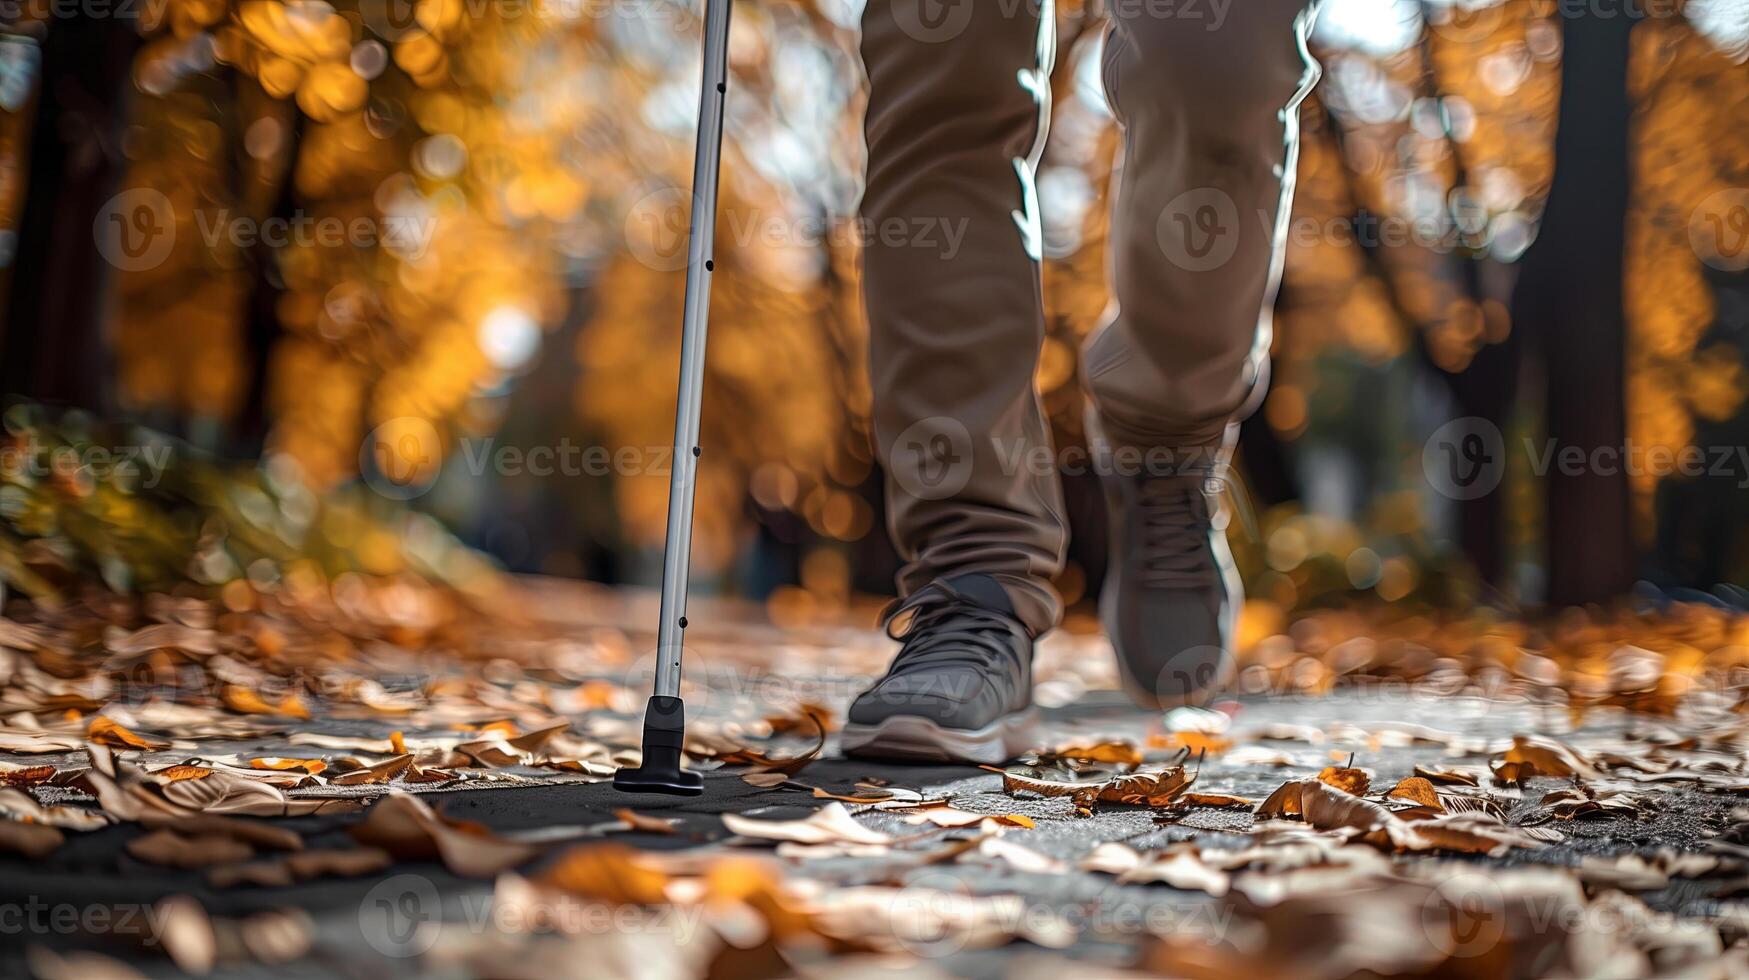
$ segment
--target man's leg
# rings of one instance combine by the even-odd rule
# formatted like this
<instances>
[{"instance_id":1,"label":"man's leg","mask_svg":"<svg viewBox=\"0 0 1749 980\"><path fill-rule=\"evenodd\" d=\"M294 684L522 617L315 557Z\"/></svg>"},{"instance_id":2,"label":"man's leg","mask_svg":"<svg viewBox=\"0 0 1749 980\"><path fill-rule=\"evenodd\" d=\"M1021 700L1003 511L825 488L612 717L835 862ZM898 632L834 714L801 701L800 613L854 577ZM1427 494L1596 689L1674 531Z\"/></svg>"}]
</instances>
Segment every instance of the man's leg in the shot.
<instances>
[{"instance_id":1,"label":"man's leg","mask_svg":"<svg viewBox=\"0 0 1749 980\"><path fill-rule=\"evenodd\" d=\"M871 0L864 16L862 49L871 87L867 114L868 176L861 210L868 229L863 282L870 327L875 433L887 477L887 512L891 533L907 565L900 576L905 595L943 575L972 570L992 574L1010 592L1023 621L1036 635L1053 626L1061 609L1049 581L1061 568L1065 544L1060 487L1053 467L1027 455L1051 443L1032 380L1044 331L1031 168L1045 133L1051 29L1024 0Z\"/></svg>"},{"instance_id":2,"label":"man's leg","mask_svg":"<svg viewBox=\"0 0 1749 980\"><path fill-rule=\"evenodd\" d=\"M886 676L852 706L844 740L849 752L1003 760L1018 735L1002 727L1030 707L1031 640L1056 624L1061 605L1048 580L1062 567L1065 537L1061 498L1048 431L1032 381L1043 335L1036 201L1031 182L1047 119L1052 22L1022 0L870 0L864 15L862 50L870 84L863 286L870 326L875 435L887 478L888 528L906 564L900 575L906 642Z\"/></svg>"},{"instance_id":3,"label":"man's leg","mask_svg":"<svg viewBox=\"0 0 1749 980\"><path fill-rule=\"evenodd\" d=\"M1230 639L1240 600L1216 497L1236 420L1262 396L1273 299L1282 261L1278 230L1284 227L1297 155L1297 105L1317 76L1303 49L1311 18L1307 0L1242 0L1192 19L1186 6L1165 17L1145 4L1116 4L1106 43L1104 80L1124 135L1119 188L1114 199L1111 245L1115 314L1088 342L1083 367L1097 427L1110 447L1105 482L1113 510L1113 562L1101 611L1132 695L1160 705L1206 700L1231 672Z\"/></svg>"}]
</instances>

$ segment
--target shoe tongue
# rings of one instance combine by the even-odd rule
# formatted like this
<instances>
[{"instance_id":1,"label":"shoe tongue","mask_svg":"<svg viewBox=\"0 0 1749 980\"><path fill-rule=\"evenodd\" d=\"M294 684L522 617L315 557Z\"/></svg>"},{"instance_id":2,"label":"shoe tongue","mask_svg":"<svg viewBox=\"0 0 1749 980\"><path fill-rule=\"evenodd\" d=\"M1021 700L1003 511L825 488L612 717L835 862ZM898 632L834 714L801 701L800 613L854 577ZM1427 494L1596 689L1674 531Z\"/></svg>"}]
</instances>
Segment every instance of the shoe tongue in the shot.
<instances>
[{"instance_id":1,"label":"shoe tongue","mask_svg":"<svg viewBox=\"0 0 1749 980\"><path fill-rule=\"evenodd\" d=\"M1015 617L1015 611L1008 593L993 577L982 573L967 573L945 578L941 581L955 592L981 606L995 610L1011 617Z\"/></svg>"}]
</instances>

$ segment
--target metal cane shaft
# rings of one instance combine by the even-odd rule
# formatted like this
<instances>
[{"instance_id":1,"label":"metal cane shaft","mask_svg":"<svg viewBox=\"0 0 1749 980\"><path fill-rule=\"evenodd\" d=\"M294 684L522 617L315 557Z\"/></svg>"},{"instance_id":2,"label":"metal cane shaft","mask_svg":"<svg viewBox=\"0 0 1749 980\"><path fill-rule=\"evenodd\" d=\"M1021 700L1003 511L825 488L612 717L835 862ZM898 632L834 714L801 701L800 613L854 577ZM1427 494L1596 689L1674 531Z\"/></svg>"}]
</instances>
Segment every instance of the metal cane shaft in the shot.
<instances>
[{"instance_id":1,"label":"metal cane shaft","mask_svg":"<svg viewBox=\"0 0 1749 980\"><path fill-rule=\"evenodd\" d=\"M726 66L731 0L706 0L702 80L693 180L677 406L668 510L654 694L677 698L679 692L697 467L701 401L709 309L726 79Z\"/></svg>"}]
</instances>

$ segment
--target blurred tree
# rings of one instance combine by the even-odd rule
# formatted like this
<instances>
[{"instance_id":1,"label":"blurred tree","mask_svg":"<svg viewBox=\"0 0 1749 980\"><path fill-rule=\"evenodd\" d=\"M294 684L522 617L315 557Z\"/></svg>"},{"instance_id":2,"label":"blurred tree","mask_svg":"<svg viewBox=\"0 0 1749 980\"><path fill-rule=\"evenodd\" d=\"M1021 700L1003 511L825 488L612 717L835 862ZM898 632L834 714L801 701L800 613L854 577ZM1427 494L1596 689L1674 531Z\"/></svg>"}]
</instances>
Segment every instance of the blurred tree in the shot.
<instances>
[{"instance_id":1,"label":"blurred tree","mask_svg":"<svg viewBox=\"0 0 1749 980\"><path fill-rule=\"evenodd\" d=\"M1600 602L1625 592L1635 578L1627 468L1619 458L1628 445L1626 419L1626 316L1623 303L1625 224L1631 192L1628 70L1631 32L1640 15L1634 0L1605 0L1593 3L1560 5L1563 53L1553 177L1537 240L1525 255L1511 307L1516 322L1537 339L1545 388L1544 414L1548 439L1562 457L1576 450L1588 463L1577 468L1556 464L1541 476L1546 486L1547 599L1558 606Z\"/></svg>"}]
</instances>

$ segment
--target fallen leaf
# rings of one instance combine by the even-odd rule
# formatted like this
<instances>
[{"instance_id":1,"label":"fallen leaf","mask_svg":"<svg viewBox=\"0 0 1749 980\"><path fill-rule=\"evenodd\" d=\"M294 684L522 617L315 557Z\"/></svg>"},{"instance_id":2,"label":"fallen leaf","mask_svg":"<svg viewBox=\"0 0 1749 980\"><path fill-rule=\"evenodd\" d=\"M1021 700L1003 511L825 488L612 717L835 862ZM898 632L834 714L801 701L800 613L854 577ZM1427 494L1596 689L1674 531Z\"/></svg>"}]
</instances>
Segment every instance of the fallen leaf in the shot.
<instances>
[{"instance_id":1,"label":"fallen leaf","mask_svg":"<svg viewBox=\"0 0 1749 980\"><path fill-rule=\"evenodd\" d=\"M1072 745L1040 751L1035 754L1039 764L1048 765L1067 762L1138 766L1143 763L1143 754L1135 744L1127 741L1114 740L1084 745Z\"/></svg>"},{"instance_id":2,"label":"fallen leaf","mask_svg":"<svg viewBox=\"0 0 1749 980\"><path fill-rule=\"evenodd\" d=\"M129 854L148 863L184 869L194 869L242 861L253 856L253 850L247 843L226 837L187 837L167 829L159 829L131 840L125 846Z\"/></svg>"},{"instance_id":3,"label":"fallen leaf","mask_svg":"<svg viewBox=\"0 0 1749 980\"><path fill-rule=\"evenodd\" d=\"M57 770L53 765L25 767L0 766L0 786L21 787L40 784L53 778Z\"/></svg>"},{"instance_id":4,"label":"fallen leaf","mask_svg":"<svg viewBox=\"0 0 1749 980\"><path fill-rule=\"evenodd\" d=\"M613 815L630 830L650 833L671 834L675 832L674 825L679 821L674 818L660 818L637 813L629 809L621 808L613 811Z\"/></svg>"},{"instance_id":5,"label":"fallen leaf","mask_svg":"<svg viewBox=\"0 0 1749 980\"><path fill-rule=\"evenodd\" d=\"M109 825L111 821L104 813L74 806L44 806L33 797L19 789L0 789L0 817L23 823L38 824L83 831L98 829Z\"/></svg>"},{"instance_id":6,"label":"fallen leaf","mask_svg":"<svg viewBox=\"0 0 1749 980\"><path fill-rule=\"evenodd\" d=\"M1177 801L1179 805L1225 808L1252 809L1257 803L1252 799L1233 795L1217 793L1187 792L1180 796Z\"/></svg>"},{"instance_id":7,"label":"fallen leaf","mask_svg":"<svg viewBox=\"0 0 1749 980\"><path fill-rule=\"evenodd\" d=\"M617 903L640 905L652 905L666 902L669 876L646 855L632 848L618 844L594 843L575 847L564 852L535 881L571 894Z\"/></svg>"},{"instance_id":8,"label":"fallen leaf","mask_svg":"<svg viewBox=\"0 0 1749 980\"><path fill-rule=\"evenodd\" d=\"M23 823L8 819L0 821L0 851L17 853L33 859L46 856L64 843L65 838L59 829L46 825Z\"/></svg>"},{"instance_id":9,"label":"fallen leaf","mask_svg":"<svg viewBox=\"0 0 1749 980\"><path fill-rule=\"evenodd\" d=\"M413 795L396 792L387 796L371 807L365 820L349 829L348 833L361 844L382 849L402 860L441 859L449 869L464 876L489 877L525 862L540 852L540 846L500 838L479 824L448 820L434 812L427 804Z\"/></svg>"},{"instance_id":10,"label":"fallen leaf","mask_svg":"<svg viewBox=\"0 0 1749 980\"><path fill-rule=\"evenodd\" d=\"M1508 763L1528 764L1542 774L1559 777L1579 777L1589 779L1599 778L1599 773L1571 747L1554 739L1538 736L1514 735L1512 747L1505 752L1501 761Z\"/></svg>"},{"instance_id":11,"label":"fallen leaf","mask_svg":"<svg viewBox=\"0 0 1749 980\"><path fill-rule=\"evenodd\" d=\"M227 708L238 713L289 717L307 720L311 717L308 707L293 694L288 694L278 703L267 702L254 690L237 685L227 685L222 690L220 696Z\"/></svg>"},{"instance_id":12,"label":"fallen leaf","mask_svg":"<svg viewBox=\"0 0 1749 980\"><path fill-rule=\"evenodd\" d=\"M89 741L112 748L150 750L166 749L170 743L145 738L128 730L108 717L96 716L89 722L85 736Z\"/></svg>"},{"instance_id":13,"label":"fallen leaf","mask_svg":"<svg viewBox=\"0 0 1749 980\"><path fill-rule=\"evenodd\" d=\"M1420 777L1434 783L1452 785L1479 786L1481 776L1480 772L1470 767L1443 768L1416 764L1413 771L1415 776Z\"/></svg>"},{"instance_id":14,"label":"fallen leaf","mask_svg":"<svg viewBox=\"0 0 1749 980\"><path fill-rule=\"evenodd\" d=\"M1404 800L1421 805L1443 810L1439 796L1432 783L1424 777L1412 776L1400 781L1386 793L1386 798Z\"/></svg>"},{"instance_id":15,"label":"fallen leaf","mask_svg":"<svg viewBox=\"0 0 1749 980\"><path fill-rule=\"evenodd\" d=\"M1187 774L1181 765L1157 771L1124 774L1096 782L1070 782L1047 780L986 766L987 770L1002 774L1004 793L1028 792L1047 797L1069 797L1078 807L1087 808L1098 802L1156 806L1168 806L1194 782L1194 775Z\"/></svg>"},{"instance_id":16,"label":"fallen leaf","mask_svg":"<svg viewBox=\"0 0 1749 980\"><path fill-rule=\"evenodd\" d=\"M1331 766L1323 769L1317 778L1321 781L1356 796L1364 796L1370 785L1370 776L1363 770L1355 768L1337 767Z\"/></svg>"},{"instance_id":17,"label":"fallen leaf","mask_svg":"<svg viewBox=\"0 0 1749 980\"><path fill-rule=\"evenodd\" d=\"M306 759L279 757L263 757L249 760L247 765L253 768L277 771L297 770L313 775L323 772L327 767L327 763L319 759Z\"/></svg>"},{"instance_id":18,"label":"fallen leaf","mask_svg":"<svg viewBox=\"0 0 1749 980\"><path fill-rule=\"evenodd\" d=\"M218 944L212 921L198 901L190 897L178 895L160 901L151 912L153 922L158 924L158 941L180 969L187 974L203 976L211 972L217 958Z\"/></svg>"},{"instance_id":19,"label":"fallen leaf","mask_svg":"<svg viewBox=\"0 0 1749 980\"><path fill-rule=\"evenodd\" d=\"M796 775L818 758L824 747L826 736L825 728L815 719L810 716L817 733L817 743L807 752L802 755L788 758L774 758L750 747L743 746L715 756L725 765L747 765L756 767L760 772L783 775L787 777Z\"/></svg>"},{"instance_id":20,"label":"fallen leaf","mask_svg":"<svg viewBox=\"0 0 1749 980\"><path fill-rule=\"evenodd\" d=\"M414 757L410 754L404 754L370 766L333 777L329 780L331 784L346 786L353 785L384 784L404 775L412 765Z\"/></svg>"},{"instance_id":21,"label":"fallen leaf","mask_svg":"<svg viewBox=\"0 0 1749 980\"><path fill-rule=\"evenodd\" d=\"M755 819L732 813L723 813L722 818L729 831L739 836L763 840L786 841L805 844L844 843L879 845L890 844L893 839L889 835L864 826L856 821L842 804L834 802L800 820L775 821Z\"/></svg>"},{"instance_id":22,"label":"fallen leaf","mask_svg":"<svg viewBox=\"0 0 1749 980\"><path fill-rule=\"evenodd\" d=\"M245 884L267 887L284 887L299 882L323 878L352 877L375 873L390 866L394 859L385 851L373 848L307 850L269 859L217 866L209 869L206 880L215 887L227 888Z\"/></svg>"}]
</instances>

